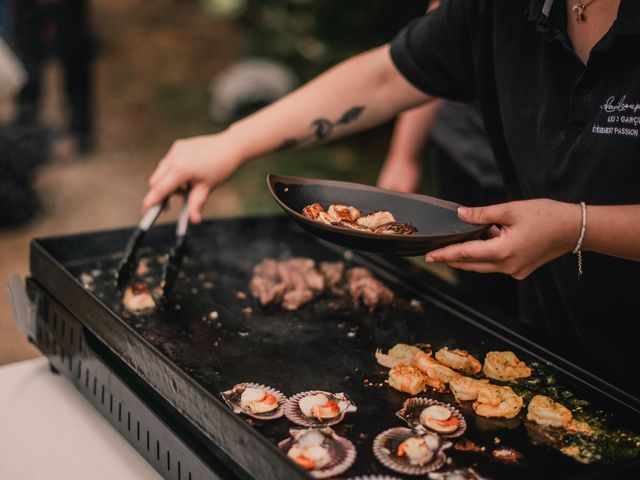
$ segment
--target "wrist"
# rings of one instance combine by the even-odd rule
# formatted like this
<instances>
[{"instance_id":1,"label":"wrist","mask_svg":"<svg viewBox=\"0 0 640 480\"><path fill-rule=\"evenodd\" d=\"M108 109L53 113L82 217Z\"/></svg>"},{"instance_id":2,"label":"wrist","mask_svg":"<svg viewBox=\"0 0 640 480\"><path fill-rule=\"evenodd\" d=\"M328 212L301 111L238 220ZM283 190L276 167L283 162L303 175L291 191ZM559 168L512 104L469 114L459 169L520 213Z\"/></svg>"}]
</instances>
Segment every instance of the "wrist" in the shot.
<instances>
[{"instance_id":1,"label":"wrist","mask_svg":"<svg viewBox=\"0 0 640 480\"><path fill-rule=\"evenodd\" d=\"M574 252L580 239L582 226L582 209L580 204L572 203L558 202L560 215L559 213L557 220L561 228L560 233L557 240L559 245L560 253L565 254Z\"/></svg>"},{"instance_id":2,"label":"wrist","mask_svg":"<svg viewBox=\"0 0 640 480\"><path fill-rule=\"evenodd\" d=\"M218 134L224 138L224 143L226 146L227 154L231 162L235 168L238 168L253 157L258 155L251 149L255 149L255 145L250 142L246 141L247 135L243 133L241 124L235 122L228 126L225 130Z\"/></svg>"}]
</instances>

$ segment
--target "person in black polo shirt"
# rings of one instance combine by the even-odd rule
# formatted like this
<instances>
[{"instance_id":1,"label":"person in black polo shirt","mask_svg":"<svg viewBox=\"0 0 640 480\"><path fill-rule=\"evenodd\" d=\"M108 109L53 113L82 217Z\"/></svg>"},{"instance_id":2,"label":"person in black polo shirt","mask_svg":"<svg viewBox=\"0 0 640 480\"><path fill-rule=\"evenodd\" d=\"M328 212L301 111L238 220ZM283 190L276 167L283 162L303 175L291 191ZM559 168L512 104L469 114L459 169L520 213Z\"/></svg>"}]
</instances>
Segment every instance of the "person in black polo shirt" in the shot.
<instances>
[{"instance_id":1,"label":"person in black polo shirt","mask_svg":"<svg viewBox=\"0 0 640 480\"><path fill-rule=\"evenodd\" d=\"M535 287L527 305L545 324L550 335L567 348L577 348L581 356L595 358L610 379L636 395L640 390L639 383L623 376L633 370L640 310L640 64L640 0L597 0L579 5L573 0L449 0L434 12L411 23L392 43L357 56L341 64L276 103L236 123L221 133L176 141L153 173L143 207L147 208L186 182L191 182L190 205L191 220L197 223L209 192L248 160L278 149L312 145L374 126L433 97L479 103L488 135L510 199L509 203L458 210L461 219L474 223L493 223L492 238L453 245L426 254L426 262L442 262L461 269L480 272L501 272L519 279L530 277Z\"/></svg>"}]
</instances>

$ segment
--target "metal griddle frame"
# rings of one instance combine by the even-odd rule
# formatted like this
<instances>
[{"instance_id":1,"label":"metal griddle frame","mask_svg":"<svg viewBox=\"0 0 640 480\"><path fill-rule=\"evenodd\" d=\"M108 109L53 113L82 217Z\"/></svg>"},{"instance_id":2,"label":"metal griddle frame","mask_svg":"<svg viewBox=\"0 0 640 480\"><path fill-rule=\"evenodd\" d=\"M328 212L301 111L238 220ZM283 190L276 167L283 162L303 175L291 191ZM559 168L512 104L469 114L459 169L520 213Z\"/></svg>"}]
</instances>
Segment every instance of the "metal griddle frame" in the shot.
<instances>
[{"instance_id":1,"label":"metal griddle frame","mask_svg":"<svg viewBox=\"0 0 640 480\"><path fill-rule=\"evenodd\" d=\"M34 306L34 318L21 320L23 329L33 327L27 335L49 359L53 368L67 377L101 413L164 478L194 480L202 478L310 479L308 474L283 458L277 448L229 410L220 400L200 386L124 322L95 296L89 293L65 267L75 261L88 262L71 249L61 251L58 237L32 240L30 262L32 275L27 281L27 293ZM401 285L419 299L424 299L543 362L552 365L616 407L616 412L636 422L640 411L640 400L624 392L503 326L459 300L461 293L435 276L403 260L357 254L357 261L385 280ZM96 258L110 254L117 255L117 247L125 243L131 229L108 231L108 238L97 246ZM83 236L95 237L95 233L73 235L76 241L82 241ZM158 228L162 234L170 235L170 226ZM326 244L330 248L341 252L345 249Z\"/></svg>"}]
</instances>

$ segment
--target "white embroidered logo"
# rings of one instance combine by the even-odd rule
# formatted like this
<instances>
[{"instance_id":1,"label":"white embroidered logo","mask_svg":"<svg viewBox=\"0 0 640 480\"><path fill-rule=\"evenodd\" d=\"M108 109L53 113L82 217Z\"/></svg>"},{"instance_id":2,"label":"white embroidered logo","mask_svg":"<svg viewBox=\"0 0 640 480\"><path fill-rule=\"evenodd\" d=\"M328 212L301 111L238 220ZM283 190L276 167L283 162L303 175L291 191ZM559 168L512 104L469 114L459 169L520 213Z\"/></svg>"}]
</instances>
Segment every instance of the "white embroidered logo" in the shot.
<instances>
[{"instance_id":1,"label":"white embroidered logo","mask_svg":"<svg viewBox=\"0 0 640 480\"><path fill-rule=\"evenodd\" d=\"M635 115L640 113L640 103L627 102L626 95L624 95L618 99L614 96L610 96L601 106L601 110L608 114L604 122L604 125L595 123L592 127L592 133L603 135L617 135L631 137L638 137L640 133L638 128L633 128L640 126L640 115Z\"/></svg>"},{"instance_id":2,"label":"white embroidered logo","mask_svg":"<svg viewBox=\"0 0 640 480\"><path fill-rule=\"evenodd\" d=\"M601 107L605 112L609 113L613 112L617 112L621 113L629 111L636 113L640 111L640 103L626 103L626 95L623 95L616 104L616 97L614 96L609 97L605 103Z\"/></svg>"}]
</instances>

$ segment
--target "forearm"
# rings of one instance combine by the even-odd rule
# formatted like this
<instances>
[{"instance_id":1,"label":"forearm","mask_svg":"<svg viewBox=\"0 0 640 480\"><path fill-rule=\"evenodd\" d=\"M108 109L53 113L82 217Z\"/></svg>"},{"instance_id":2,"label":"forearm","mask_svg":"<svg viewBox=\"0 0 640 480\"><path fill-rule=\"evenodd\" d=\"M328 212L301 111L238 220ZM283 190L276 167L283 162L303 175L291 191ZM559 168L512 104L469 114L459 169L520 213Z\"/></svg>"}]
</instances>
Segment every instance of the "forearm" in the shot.
<instances>
[{"instance_id":1,"label":"forearm","mask_svg":"<svg viewBox=\"0 0 640 480\"><path fill-rule=\"evenodd\" d=\"M364 129L370 128L391 118L401 111L426 101L428 97L407 82L396 69L391 60L387 45L352 58L338 65L282 99L254 114L232 125L225 134L237 141L241 151L239 157L243 161L281 149L308 146L339 138Z\"/></svg>"},{"instance_id":2,"label":"forearm","mask_svg":"<svg viewBox=\"0 0 640 480\"><path fill-rule=\"evenodd\" d=\"M399 116L396 122L388 156L390 158L399 161L406 161L417 158L423 150L429 139L431 130L437 116L437 113L442 102L441 100L432 100L425 104L414 108L403 113Z\"/></svg>"},{"instance_id":3,"label":"forearm","mask_svg":"<svg viewBox=\"0 0 640 480\"><path fill-rule=\"evenodd\" d=\"M583 250L595 252L636 261L640 261L640 205L602 206L595 206L587 205L587 218L585 236L583 242Z\"/></svg>"}]
</instances>

